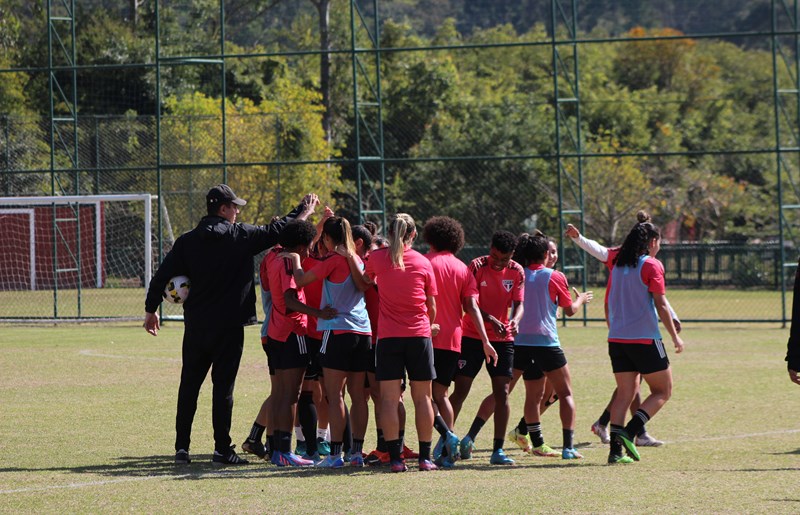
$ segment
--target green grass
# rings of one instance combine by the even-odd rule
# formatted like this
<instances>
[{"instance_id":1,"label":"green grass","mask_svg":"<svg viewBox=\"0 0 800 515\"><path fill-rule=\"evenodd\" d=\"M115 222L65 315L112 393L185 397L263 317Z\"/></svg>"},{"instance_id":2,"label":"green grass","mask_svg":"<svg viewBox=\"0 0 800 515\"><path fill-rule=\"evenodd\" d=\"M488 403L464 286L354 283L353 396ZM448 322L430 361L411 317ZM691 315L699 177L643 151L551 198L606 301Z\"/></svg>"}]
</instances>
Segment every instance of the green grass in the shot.
<instances>
[{"instance_id":1,"label":"green grass","mask_svg":"<svg viewBox=\"0 0 800 515\"><path fill-rule=\"evenodd\" d=\"M688 349L681 355L671 354L676 381L673 398L649 425L652 434L667 441L664 447L642 449L643 461L629 466L606 466L607 449L588 430L607 402L613 386L602 325L563 328L560 333L572 372L578 413L576 440L586 459L578 463L524 456L510 445L506 448L518 464L511 469L488 466L492 422L479 435L477 456L449 472L390 474L381 469L327 471L279 469L261 462L238 469L214 470L209 463L213 443L210 416L210 382L203 387L193 434L193 464L187 468L173 467L174 411L180 368L181 324L168 324L157 338L149 337L138 324L123 326L83 325L22 327L0 326L0 392L3 406L0 433L4 454L0 474L0 512L305 512L529 512L796 513L800 505L797 487L800 428L796 416L800 403L797 387L789 382L783 361L788 330L770 326L704 326L687 324L683 332ZM232 437L240 445L268 389L264 361L256 328L249 328L237 387ZM486 374L482 371L455 430L465 434L481 396L489 390ZM552 410L543 416L544 435L553 446L561 443L557 412ZM522 390L512 395L512 419L521 416ZM374 447L374 428L370 425L366 447ZM413 427L409 426L408 440L416 447ZM409 424L414 410L409 404Z\"/></svg>"},{"instance_id":2,"label":"green grass","mask_svg":"<svg viewBox=\"0 0 800 515\"><path fill-rule=\"evenodd\" d=\"M725 321L758 320L771 321L782 320L781 291L749 290L693 290L669 289L668 294L671 304L682 319L693 320L721 320ZM52 317L57 302L59 317L69 318L78 316L78 292L74 290L59 290L56 303L52 291L0 291L0 318L34 318ZM141 288L118 288L92 289L82 289L80 311L81 317L118 317L137 318L143 316L145 291ZM588 318L593 319L603 319L603 308L604 288L594 288L595 300L588 306ZM163 303L165 315L183 315L180 307ZM787 296L787 316L790 316L792 296L791 291Z\"/></svg>"}]
</instances>

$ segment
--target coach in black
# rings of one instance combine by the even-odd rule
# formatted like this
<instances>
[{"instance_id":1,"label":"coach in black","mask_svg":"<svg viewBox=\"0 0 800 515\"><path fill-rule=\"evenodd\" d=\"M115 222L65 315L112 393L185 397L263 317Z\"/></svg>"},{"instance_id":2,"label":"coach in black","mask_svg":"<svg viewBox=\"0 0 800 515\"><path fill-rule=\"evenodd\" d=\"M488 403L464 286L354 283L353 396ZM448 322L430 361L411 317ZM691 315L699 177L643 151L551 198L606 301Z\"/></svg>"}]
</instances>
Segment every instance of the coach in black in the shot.
<instances>
[{"instance_id":1,"label":"coach in black","mask_svg":"<svg viewBox=\"0 0 800 515\"><path fill-rule=\"evenodd\" d=\"M793 293L792 317L791 322L790 336L788 341L786 358L790 380L796 384L800 384L800 263L799 261L796 271Z\"/></svg>"},{"instance_id":2,"label":"coach in black","mask_svg":"<svg viewBox=\"0 0 800 515\"><path fill-rule=\"evenodd\" d=\"M191 281L190 293L184 305L184 332L182 352L182 370L177 402L175 457L176 464L190 463L189 452L191 429L200 389L210 367L213 386L212 411L215 446L212 463L219 466L248 463L234 452L230 437L234 384L243 350L244 326L256 323L253 257L277 243L278 236L289 220L307 218L319 203L318 196L308 194L295 209L283 218L273 220L269 225L259 226L235 222L240 207L247 204L224 183L210 189L206 197L208 213L194 229L180 236L162 262L150 283L145 302L145 330L156 337L159 327L159 318L156 312L162 300L162 293L168 281L176 275L187 275Z\"/></svg>"}]
</instances>

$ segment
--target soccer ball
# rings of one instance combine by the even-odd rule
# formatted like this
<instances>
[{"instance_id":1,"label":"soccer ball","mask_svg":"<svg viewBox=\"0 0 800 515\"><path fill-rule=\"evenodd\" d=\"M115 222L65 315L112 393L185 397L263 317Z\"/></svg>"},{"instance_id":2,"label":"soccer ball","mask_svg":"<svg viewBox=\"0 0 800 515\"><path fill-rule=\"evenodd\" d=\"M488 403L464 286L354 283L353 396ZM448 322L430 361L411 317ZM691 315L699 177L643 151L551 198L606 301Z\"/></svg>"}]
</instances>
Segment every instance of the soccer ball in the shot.
<instances>
[{"instance_id":1,"label":"soccer ball","mask_svg":"<svg viewBox=\"0 0 800 515\"><path fill-rule=\"evenodd\" d=\"M168 282L162 295L167 301L173 304L183 304L186 300L189 294L190 288L190 281L188 277L182 275L180 276L176 276L171 279Z\"/></svg>"}]
</instances>

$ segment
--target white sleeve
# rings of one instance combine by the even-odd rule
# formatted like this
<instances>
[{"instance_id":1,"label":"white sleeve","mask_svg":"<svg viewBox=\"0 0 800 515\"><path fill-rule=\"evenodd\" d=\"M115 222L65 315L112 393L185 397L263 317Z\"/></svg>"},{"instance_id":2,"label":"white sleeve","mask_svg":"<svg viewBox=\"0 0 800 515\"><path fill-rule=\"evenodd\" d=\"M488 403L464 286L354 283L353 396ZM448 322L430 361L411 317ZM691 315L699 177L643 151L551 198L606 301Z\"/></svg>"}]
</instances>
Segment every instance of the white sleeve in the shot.
<instances>
[{"instance_id":1,"label":"white sleeve","mask_svg":"<svg viewBox=\"0 0 800 515\"><path fill-rule=\"evenodd\" d=\"M572 237L572 241L578 245L582 249L595 258L604 263L607 262L609 254L608 249L597 242L586 238L582 234L576 239Z\"/></svg>"}]
</instances>

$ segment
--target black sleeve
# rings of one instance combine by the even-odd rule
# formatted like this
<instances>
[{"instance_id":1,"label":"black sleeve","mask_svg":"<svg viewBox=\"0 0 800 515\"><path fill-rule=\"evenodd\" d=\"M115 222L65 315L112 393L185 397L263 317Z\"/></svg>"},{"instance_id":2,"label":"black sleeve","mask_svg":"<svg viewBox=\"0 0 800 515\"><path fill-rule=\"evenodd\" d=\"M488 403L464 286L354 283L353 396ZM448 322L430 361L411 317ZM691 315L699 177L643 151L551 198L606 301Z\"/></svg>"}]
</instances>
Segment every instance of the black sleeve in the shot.
<instances>
[{"instance_id":1,"label":"black sleeve","mask_svg":"<svg viewBox=\"0 0 800 515\"><path fill-rule=\"evenodd\" d=\"M273 219L269 224L262 226L248 226L246 223L241 225L247 230L252 231L254 237L252 238L253 246L252 251L254 255L278 244L278 237L287 223L297 218L303 211L305 204L301 203L290 212L282 218Z\"/></svg>"},{"instance_id":2,"label":"black sleeve","mask_svg":"<svg viewBox=\"0 0 800 515\"><path fill-rule=\"evenodd\" d=\"M800 371L800 263L798 263L798 268L796 272L793 292L794 292L792 307L792 317L790 333L787 348L787 353L786 358L788 369Z\"/></svg>"},{"instance_id":3,"label":"black sleeve","mask_svg":"<svg viewBox=\"0 0 800 515\"><path fill-rule=\"evenodd\" d=\"M181 244L181 237L175 243L172 250L166 255L151 279L149 287L146 295L145 306L145 312L150 313L155 313L163 299L163 292L168 281L176 275L180 275L179 256Z\"/></svg>"}]
</instances>

